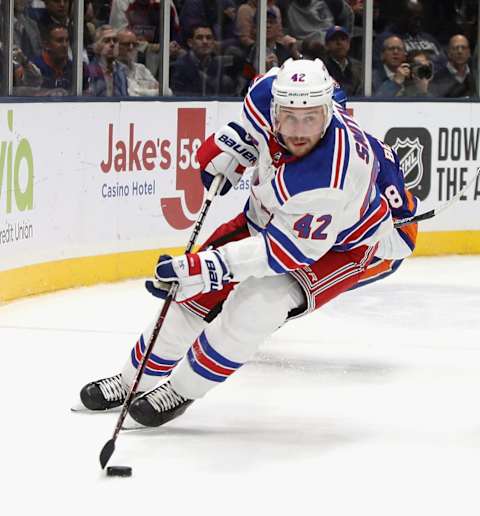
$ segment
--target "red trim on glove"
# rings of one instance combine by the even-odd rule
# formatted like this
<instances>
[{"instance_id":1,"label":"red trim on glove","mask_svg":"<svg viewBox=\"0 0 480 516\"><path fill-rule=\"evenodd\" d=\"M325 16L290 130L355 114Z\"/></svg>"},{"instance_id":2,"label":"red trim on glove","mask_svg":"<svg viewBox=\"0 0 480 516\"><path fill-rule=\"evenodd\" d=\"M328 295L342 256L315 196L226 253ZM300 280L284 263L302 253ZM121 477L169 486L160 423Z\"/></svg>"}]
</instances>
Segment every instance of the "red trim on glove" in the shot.
<instances>
[{"instance_id":1,"label":"red trim on glove","mask_svg":"<svg viewBox=\"0 0 480 516\"><path fill-rule=\"evenodd\" d=\"M186 254L188 265L189 271L189 276L191 276L201 274L201 262L199 257L198 254L194 254L188 253Z\"/></svg>"},{"instance_id":2,"label":"red trim on glove","mask_svg":"<svg viewBox=\"0 0 480 516\"><path fill-rule=\"evenodd\" d=\"M215 136L216 135L212 134L203 142L197 151L197 160L200 166L200 170L204 170L211 161L217 156L223 152L217 145L215 142Z\"/></svg>"}]
</instances>

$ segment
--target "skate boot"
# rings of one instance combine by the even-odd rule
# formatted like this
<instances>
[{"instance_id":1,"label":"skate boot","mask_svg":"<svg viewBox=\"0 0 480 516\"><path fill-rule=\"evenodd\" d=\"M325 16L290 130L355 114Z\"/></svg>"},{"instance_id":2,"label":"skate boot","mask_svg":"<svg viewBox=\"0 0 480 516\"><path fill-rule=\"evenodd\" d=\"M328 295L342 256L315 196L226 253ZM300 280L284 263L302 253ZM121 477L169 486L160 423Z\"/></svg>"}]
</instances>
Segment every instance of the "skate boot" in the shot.
<instances>
[{"instance_id":1,"label":"skate boot","mask_svg":"<svg viewBox=\"0 0 480 516\"><path fill-rule=\"evenodd\" d=\"M144 426L155 427L159 426L183 414L187 408L194 400L184 398L173 389L169 381L151 390L146 392L133 401L130 407L129 412L130 416L136 421Z\"/></svg>"},{"instance_id":2,"label":"skate boot","mask_svg":"<svg viewBox=\"0 0 480 516\"><path fill-rule=\"evenodd\" d=\"M88 383L82 389L80 393L80 399L84 406L89 410L98 411L111 409L122 405L128 394L128 388L122 383L122 374L117 374L117 375Z\"/></svg>"}]
</instances>

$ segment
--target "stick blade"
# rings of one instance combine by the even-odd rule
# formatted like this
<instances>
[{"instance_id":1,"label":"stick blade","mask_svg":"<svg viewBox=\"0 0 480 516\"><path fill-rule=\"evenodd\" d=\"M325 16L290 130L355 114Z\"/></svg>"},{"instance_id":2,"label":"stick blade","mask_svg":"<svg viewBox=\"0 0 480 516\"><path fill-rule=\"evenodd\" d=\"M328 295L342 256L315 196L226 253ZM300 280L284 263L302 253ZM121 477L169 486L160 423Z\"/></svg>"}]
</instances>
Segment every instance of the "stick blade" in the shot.
<instances>
[{"instance_id":1,"label":"stick blade","mask_svg":"<svg viewBox=\"0 0 480 516\"><path fill-rule=\"evenodd\" d=\"M113 438L106 442L101 451L99 458L102 469L104 469L111 457L115 449L115 441Z\"/></svg>"}]
</instances>

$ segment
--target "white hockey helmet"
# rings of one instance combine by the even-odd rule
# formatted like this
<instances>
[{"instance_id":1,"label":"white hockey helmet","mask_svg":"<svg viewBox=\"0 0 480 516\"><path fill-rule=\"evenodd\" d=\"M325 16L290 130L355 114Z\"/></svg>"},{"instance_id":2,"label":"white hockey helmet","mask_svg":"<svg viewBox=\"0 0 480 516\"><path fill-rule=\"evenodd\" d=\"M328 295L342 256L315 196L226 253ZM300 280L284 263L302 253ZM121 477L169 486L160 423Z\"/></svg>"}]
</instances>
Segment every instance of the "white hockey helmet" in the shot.
<instances>
[{"instance_id":1,"label":"white hockey helmet","mask_svg":"<svg viewBox=\"0 0 480 516\"><path fill-rule=\"evenodd\" d=\"M324 64L320 59L310 60L294 60L290 58L284 62L272 84L272 119L275 128L278 111L281 106L293 108L304 108L321 106L325 106L325 116L326 120L322 136L328 127L332 118L333 108L332 95L334 87L334 82L327 70Z\"/></svg>"}]
</instances>

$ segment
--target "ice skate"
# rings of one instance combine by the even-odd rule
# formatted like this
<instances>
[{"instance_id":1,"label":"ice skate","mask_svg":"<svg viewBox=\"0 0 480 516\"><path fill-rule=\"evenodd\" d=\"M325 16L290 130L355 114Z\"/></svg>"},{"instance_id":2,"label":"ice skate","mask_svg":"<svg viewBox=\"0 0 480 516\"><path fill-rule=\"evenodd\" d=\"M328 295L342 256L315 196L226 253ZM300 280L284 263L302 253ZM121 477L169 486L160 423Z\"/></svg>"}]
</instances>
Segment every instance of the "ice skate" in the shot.
<instances>
[{"instance_id":1,"label":"ice skate","mask_svg":"<svg viewBox=\"0 0 480 516\"><path fill-rule=\"evenodd\" d=\"M123 383L121 373L117 375L91 382L85 385L80 392L81 408L93 411L102 411L112 409L122 405L128 393L128 387ZM77 411L74 407L72 411Z\"/></svg>"},{"instance_id":2,"label":"ice skate","mask_svg":"<svg viewBox=\"0 0 480 516\"><path fill-rule=\"evenodd\" d=\"M173 389L169 381L145 393L133 401L129 411L130 416L136 421L144 426L155 427L162 425L167 422L170 421L184 413L187 408L194 400L184 398Z\"/></svg>"}]
</instances>

